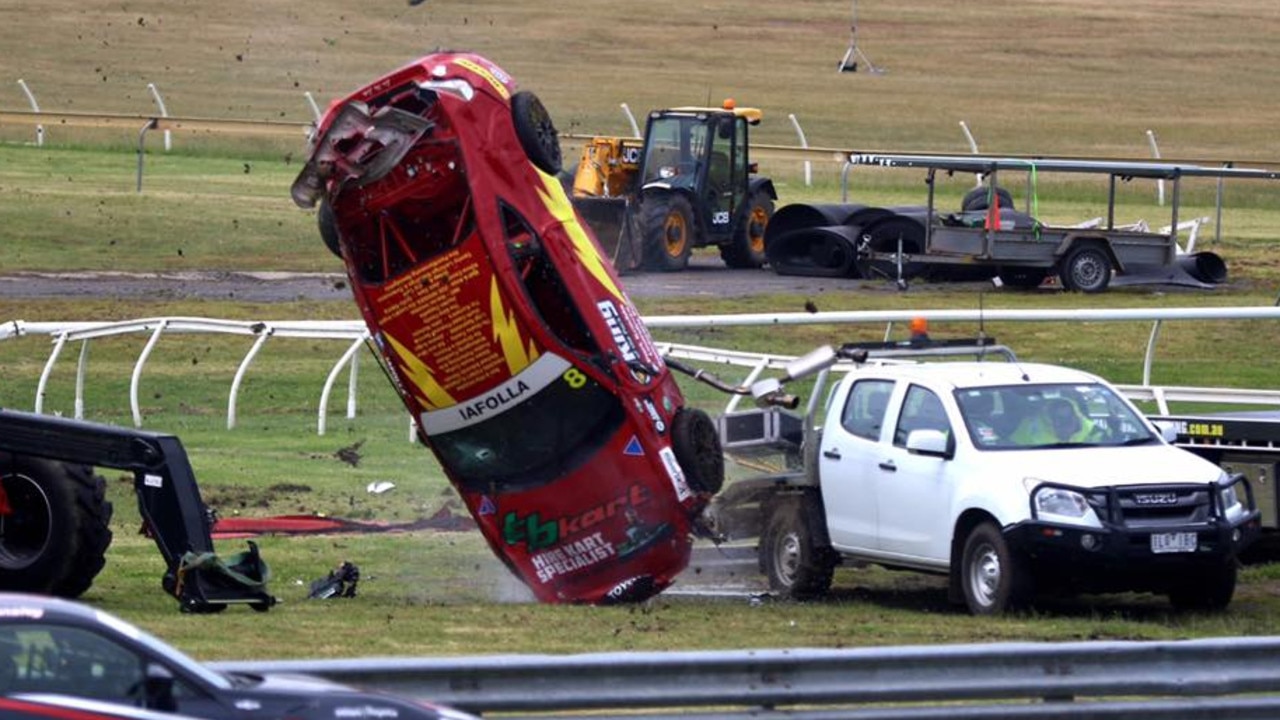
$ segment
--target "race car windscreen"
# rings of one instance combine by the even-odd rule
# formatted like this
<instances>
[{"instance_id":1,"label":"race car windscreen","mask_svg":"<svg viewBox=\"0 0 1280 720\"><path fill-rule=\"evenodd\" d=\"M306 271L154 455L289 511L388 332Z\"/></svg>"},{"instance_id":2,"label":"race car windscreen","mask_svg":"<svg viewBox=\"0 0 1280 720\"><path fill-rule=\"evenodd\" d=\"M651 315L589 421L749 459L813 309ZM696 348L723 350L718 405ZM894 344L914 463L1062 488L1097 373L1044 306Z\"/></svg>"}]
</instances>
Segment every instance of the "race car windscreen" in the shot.
<instances>
[{"instance_id":1,"label":"race car windscreen","mask_svg":"<svg viewBox=\"0 0 1280 720\"><path fill-rule=\"evenodd\" d=\"M429 437L446 470L465 487L480 492L506 492L530 489L553 481L575 469L599 452L621 425L625 414L618 398L577 368L571 367L532 395L483 421Z\"/></svg>"},{"instance_id":2,"label":"race car windscreen","mask_svg":"<svg viewBox=\"0 0 1280 720\"><path fill-rule=\"evenodd\" d=\"M1135 445L1155 441L1155 436L1132 407L1109 388L1101 384L1080 383L1002 386L956 389L955 398L973 443L978 449L993 450L1062 447Z\"/></svg>"}]
</instances>

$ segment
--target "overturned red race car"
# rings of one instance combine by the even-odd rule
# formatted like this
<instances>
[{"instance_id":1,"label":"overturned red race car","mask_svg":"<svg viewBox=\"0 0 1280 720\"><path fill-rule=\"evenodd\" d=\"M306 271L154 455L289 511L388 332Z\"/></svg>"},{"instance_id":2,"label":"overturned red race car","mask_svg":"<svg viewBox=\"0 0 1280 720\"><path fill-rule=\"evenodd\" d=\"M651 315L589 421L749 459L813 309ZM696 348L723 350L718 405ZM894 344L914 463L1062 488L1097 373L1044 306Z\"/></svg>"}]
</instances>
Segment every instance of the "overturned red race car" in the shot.
<instances>
[{"instance_id":1,"label":"overturned red race car","mask_svg":"<svg viewBox=\"0 0 1280 720\"><path fill-rule=\"evenodd\" d=\"M496 555L544 602L639 602L661 591L686 567L700 513L723 482L723 459L714 423L706 413L689 407L598 243L580 220L556 176L562 165L557 132L543 104L492 62L473 54L442 52L421 58L332 103L316 130L307 164L293 185L293 200L303 207L316 207L324 243L343 258L355 297L373 337L373 344L420 432L468 506Z\"/></svg>"}]
</instances>

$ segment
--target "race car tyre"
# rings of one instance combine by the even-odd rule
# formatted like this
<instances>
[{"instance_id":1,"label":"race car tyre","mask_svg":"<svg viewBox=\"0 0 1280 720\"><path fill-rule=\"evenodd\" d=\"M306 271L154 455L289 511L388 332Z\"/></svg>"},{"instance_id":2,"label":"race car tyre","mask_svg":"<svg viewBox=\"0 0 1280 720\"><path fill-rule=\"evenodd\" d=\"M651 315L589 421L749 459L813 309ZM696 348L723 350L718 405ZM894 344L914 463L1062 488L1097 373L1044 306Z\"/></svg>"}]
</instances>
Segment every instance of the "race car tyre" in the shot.
<instances>
[{"instance_id":1,"label":"race car tyre","mask_svg":"<svg viewBox=\"0 0 1280 720\"><path fill-rule=\"evenodd\" d=\"M332 254L341 259L342 255L340 243L340 238L336 223L336 217L332 208L327 200L321 200L318 205L317 220L321 239Z\"/></svg>"},{"instance_id":2,"label":"race car tyre","mask_svg":"<svg viewBox=\"0 0 1280 720\"><path fill-rule=\"evenodd\" d=\"M1063 287L1068 290L1091 294L1105 291L1110 283L1113 270L1113 264L1106 250L1096 245L1091 244L1073 248L1062 261L1060 275Z\"/></svg>"},{"instance_id":3,"label":"race car tyre","mask_svg":"<svg viewBox=\"0 0 1280 720\"><path fill-rule=\"evenodd\" d=\"M774 203L767 193L758 189L748 197L745 212L739 225L736 229L730 244L721 246L720 251L721 257L727 266L734 268L759 268L766 262L765 232L774 212Z\"/></svg>"},{"instance_id":4,"label":"race car tyre","mask_svg":"<svg viewBox=\"0 0 1280 720\"><path fill-rule=\"evenodd\" d=\"M983 186L971 189L963 198L961 208L963 212L969 212L987 210L990 206L990 189ZM996 185L995 193L999 200L999 207L1014 209L1012 194L1005 188Z\"/></svg>"},{"instance_id":5,"label":"race car tyre","mask_svg":"<svg viewBox=\"0 0 1280 720\"><path fill-rule=\"evenodd\" d=\"M759 551L761 555L762 565L772 591L791 600L809 600L823 597L830 588L836 563L834 551L815 537L815 526L805 509L812 509L811 501L803 497L789 497L774 506L766 526Z\"/></svg>"},{"instance_id":6,"label":"race car tyre","mask_svg":"<svg viewBox=\"0 0 1280 720\"><path fill-rule=\"evenodd\" d=\"M684 270L687 266L693 245L694 221L692 208L687 198L680 194L663 192L646 196L643 201L642 208L646 265L649 269L669 272Z\"/></svg>"},{"instance_id":7,"label":"race car tyre","mask_svg":"<svg viewBox=\"0 0 1280 720\"><path fill-rule=\"evenodd\" d=\"M1228 606L1234 594L1238 571L1236 563L1232 562L1189 575L1169 592L1170 603L1179 611L1221 611Z\"/></svg>"},{"instance_id":8,"label":"race car tyre","mask_svg":"<svg viewBox=\"0 0 1280 720\"><path fill-rule=\"evenodd\" d=\"M1032 582L1028 569L1010 549L998 527L993 522L983 522L973 528L965 540L959 569L961 587L966 605L973 615L995 615L1025 607L1032 598Z\"/></svg>"},{"instance_id":9,"label":"race car tyre","mask_svg":"<svg viewBox=\"0 0 1280 720\"><path fill-rule=\"evenodd\" d=\"M111 507L98 492L99 479L87 467L13 454L7 461L0 457L0 479L11 513L0 517L4 525L0 541L0 586L8 590L48 594L62 593L72 598L82 593L105 563L104 551L111 532L104 527L111 516Z\"/></svg>"},{"instance_id":10,"label":"race car tyre","mask_svg":"<svg viewBox=\"0 0 1280 720\"><path fill-rule=\"evenodd\" d=\"M77 510L79 515L77 544L78 550L72 558L65 576L54 585L53 594L61 597L76 598L88 590L93 581L106 564L106 551L114 538L109 525L113 514L113 506L106 498L107 482L102 476L95 474L90 466L78 465L64 465L68 479L74 483Z\"/></svg>"},{"instance_id":11,"label":"race car tyre","mask_svg":"<svg viewBox=\"0 0 1280 720\"><path fill-rule=\"evenodd\" d=\"M557 131L549 113L538 97L530 91L519 91L512 96L511 105L515 130L522 147L532 163L541 170L552 175L558 175L562 169L562 158Z\"/></svg>"},{"instance_id":12,"label":"race car tyre","mask_svg":"<svg viewBox=\"0 0 1280 720\"><path fill-rule=\"evenodd\" d=\"M725 476L724 458L718 432L715 423L705 411L695 408L680 408L673 417L671 433L672 448L691 488L696 492L714 495L723 487Z\"/></svg>"}]
</instances>

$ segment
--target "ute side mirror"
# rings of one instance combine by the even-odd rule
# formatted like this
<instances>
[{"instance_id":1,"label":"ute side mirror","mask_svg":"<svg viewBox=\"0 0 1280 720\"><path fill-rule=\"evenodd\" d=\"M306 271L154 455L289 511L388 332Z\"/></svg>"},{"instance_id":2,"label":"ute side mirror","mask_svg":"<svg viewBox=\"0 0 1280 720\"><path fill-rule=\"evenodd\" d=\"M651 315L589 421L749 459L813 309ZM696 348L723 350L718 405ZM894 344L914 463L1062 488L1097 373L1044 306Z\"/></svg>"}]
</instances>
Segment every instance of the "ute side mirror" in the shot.
<instances>
[{"instance_id":1,"label":"ute side mirror","mask_svg":"<svg viewBox=\"0 0 1280 720\"><path fill-rule=\"evenodd\" d=\"M1176 441L1178 434L1178 427L1176 423L1164 420L1156 420L1152 422L1158 434L1162 437L1164 441L1171 444Z\"/></svg>"}]
</instances>

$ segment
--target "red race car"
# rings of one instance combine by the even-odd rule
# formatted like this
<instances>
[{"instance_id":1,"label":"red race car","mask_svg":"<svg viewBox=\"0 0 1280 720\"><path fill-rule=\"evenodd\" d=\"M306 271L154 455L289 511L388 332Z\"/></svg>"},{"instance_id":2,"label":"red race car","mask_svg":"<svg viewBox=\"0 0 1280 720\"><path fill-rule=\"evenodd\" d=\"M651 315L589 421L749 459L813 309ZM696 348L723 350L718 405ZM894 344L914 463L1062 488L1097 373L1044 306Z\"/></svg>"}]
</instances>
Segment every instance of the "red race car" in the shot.
<instances>
[{"instance_id":1,"label":"red race car","mask_svg":"<svg viewBox=\"0 0 1280 720\"><path fill-rule=\"evenodd\" d=\"M416 424L496 553L542 602L639 602L665 589L686 566L701 512L724 480L723 457L714 423L706 413L688 406L611 265L571 204L557 175L562 167L557 131L543 104L492 62L474 54L445 52L424 56L331 104L316 131L306 166L293 185L293 200L303 207L319 206L320 235L342 259L377 352Z\"/></svg>"}]
</instances>

